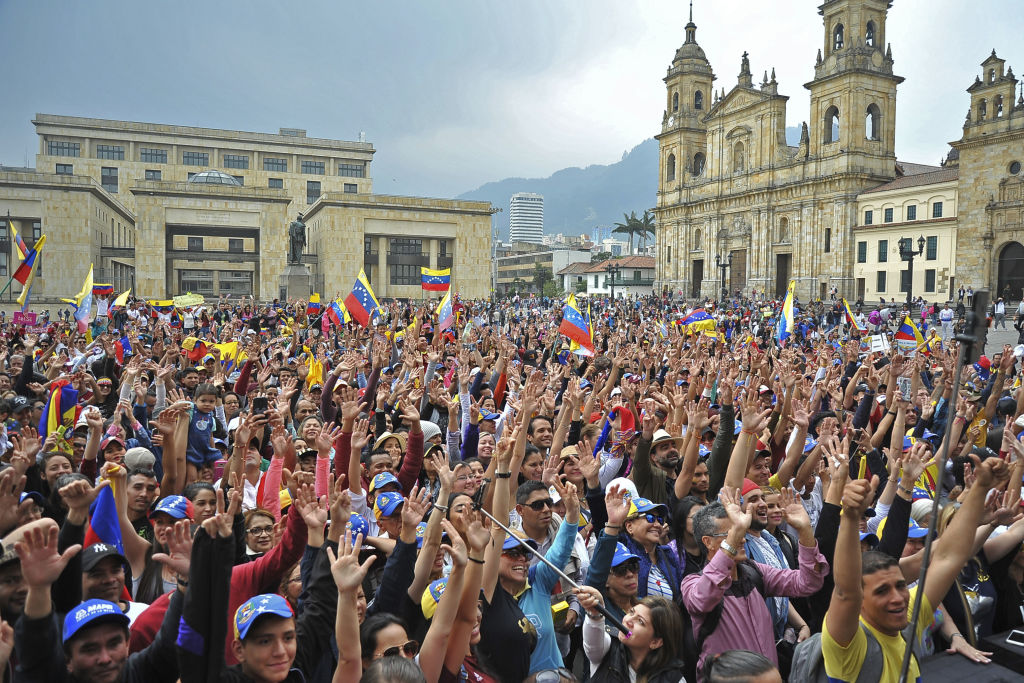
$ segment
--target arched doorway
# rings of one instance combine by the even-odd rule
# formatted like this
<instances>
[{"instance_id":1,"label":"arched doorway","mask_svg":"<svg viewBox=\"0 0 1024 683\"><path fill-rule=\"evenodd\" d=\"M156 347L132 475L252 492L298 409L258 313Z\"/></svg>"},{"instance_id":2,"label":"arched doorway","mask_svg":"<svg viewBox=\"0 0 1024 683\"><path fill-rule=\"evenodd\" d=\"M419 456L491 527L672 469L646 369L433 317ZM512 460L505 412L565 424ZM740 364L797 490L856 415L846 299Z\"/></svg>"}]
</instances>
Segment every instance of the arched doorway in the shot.
<instances>
[{"instance_id":1,"label":"arched doorway","mask_svg":"<svg viewBox=\"0 0 1024 683\"><path fill-rule=\"evenodd\" d=\"M1011 297L1015 299L1020 298L1024 289L1024 245L1017 242L1010 242L1003 248L999 257L997 293L993 293L993 298L1002 294L1008 285L1010 289Z\"/></svg>"}]
</instances>

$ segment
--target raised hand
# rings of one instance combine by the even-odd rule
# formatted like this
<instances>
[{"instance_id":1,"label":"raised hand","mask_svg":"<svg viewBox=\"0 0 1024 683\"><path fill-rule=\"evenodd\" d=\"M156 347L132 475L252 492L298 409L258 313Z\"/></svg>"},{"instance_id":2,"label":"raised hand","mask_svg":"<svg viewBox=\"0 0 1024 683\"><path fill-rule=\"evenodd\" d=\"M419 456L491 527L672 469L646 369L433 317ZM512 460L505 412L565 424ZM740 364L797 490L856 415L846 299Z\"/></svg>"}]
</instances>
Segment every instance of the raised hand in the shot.
<instances>
[{"instance_id":1,"label":"raised hand","mask_svg":"<svg viewBox=\"0 0 1024 683\"><path fill-rule=\"evenodd\" d=\"M784 487L780 493L780 506L783 509L785 521L798 532L811 529L811 522L807 512L799 497L788 487Z\"/></svg>"},{"instance_id":2,"label":"raised hand","mask_svg":"<svg viewBox=\"0 0 1024 683\"><path fill-rule=\"evenodd\" d=\"M179 576L187 579L189 575L191 554L193 542L193 538L190 529L191 523L185 519L174 524L166 537L167 553L154 553L151 558L161 563L176 572Z\"/></svg>"},{"instance_id":3,"label":"raised hand","mask_svg":"<svg viewBox=\"0 0 1024 683\"><path fill-rule=\"evenodd\" d=\"M466 545L461 536L455 527L449 520L446 519L441 521L442 528L449 538L449 544L441 544L441 549L447 552L451 558L454 565L458 567L465 567L468 562L468 553Z\"/></svg>"},{"instance_id":4,"label":"raised hand","mask_svg":"<svg viewBox=\"0 0 1024 683\"><path fill-rule=\"evenodd\" d=\"M430 505L430 490L426 487L421 488L415 484L409 495L405 500L401 512L402 523L403 527L413 528L422 521Z\"/></svg>"},{"instance_id":5,"label":"raised hand","mask_svg":"<svg viewBox=\"0 0 1024 683\"><path fill-rule=\"evenodd\" d=\"M376 557L371 555L361 565L358 560L359 549L361 548L363 536L360 532L353 540L350 529L345 534L345 542L339 543L337 555L329 545L326 550L331 566L331 572L339 593L356 592L360 587Z\"/></svg>"},{"instance_id":6,"label":"raised hand","mask_svg":"<svg viewBox=\"0 0 1024 683\"><path fill-rule=\"evenodd\" d=\"M358 420L354 423L351 438L351 446L352 452L362 452L370 440L369 423L367 418L362 420Z\"/></svg>"},{"instance_id":7,"label":"raised hand","mask_svg":"<svg viewBox=\"0 0 1024 683\"><path fill-rule=\"evenodd\" d=\"M741 506L741 497L738 489L731 489L728 487L724 487L719 494L720 500L724 507L733 529L737 531L737 536L745 535L752 521L752 513Z\"/></svg>"},{"instance_id":8,"label":"raised hand","mask_svg":"<svg viewBox=\"0 0 1024 683\"><path fill-rule=\"evenodd\" d=\"M316 437L315 444L318 452L325 454L329 453L335 441L341 436L342 432L341 428L332 424L324 423ZM360 447L360 451L363 449Z\"/></svg>"},{"instance_id":9,"label":"raised hand","mask_svg":"<svg viewBox=\"0 0 1024 683\"><path fill-rule=\"evenodd\" d=\"M484 517L482 513L478 511L471 512L472 518L466 528L466 539L470 550L477 552L481 552L485 551L491 540L490 529L490 520Z\"/></svg>"},{"instance_id":10,"label":"raised hand","mask_svg":"<svg viewBox=\"0 0 1024 683\"><path fill-rule=\"evenodd\" d=\"M859 520L874 499L874 493L878 483L878 476L873 476L871 480L861 479L848 482L843 492L842 505L844 515L849 515L852 520Z\"/></svg>"},{"instance_id":11,"label":"raised hand","mask_svg":"<svg viewBox=\"0 0 1024 683\"><path fill-rule=\"evenodd\" d=\"M436 472L441 485L440 487L442 491L452 492L455 484L455 477L454 472L450 466L447 457L435 451L430 456L430 460Z\"/></svg>"},{"instance_id":12,"label":"raised hand","mask_svg":"<svg viewBox=\"0 0 1024 683\"><path fill-rule=\"evenodd\" d=\"M628 516L629 510L629 504L625 497L626 491L620 485L616 485L609 488L606 493L605 502L607 512L608 522L609 526L616 526L622 528L625 520Z\"/></svg>"},{"instance_id":13,"label":"raised hand","mask_svg":"<svg viewBox=\"0 0 1024 683\"><path fill-rule=\"evenodd\" d=\"M71 546L62 554L58 552L58 526L54 524L45 528L34 527L25 532L21 540L15 544L15 550L22 564L22 575L29 588L46 589L55 582L69 562L83 548L79 543Z\"/></svg>"}]
</instances>

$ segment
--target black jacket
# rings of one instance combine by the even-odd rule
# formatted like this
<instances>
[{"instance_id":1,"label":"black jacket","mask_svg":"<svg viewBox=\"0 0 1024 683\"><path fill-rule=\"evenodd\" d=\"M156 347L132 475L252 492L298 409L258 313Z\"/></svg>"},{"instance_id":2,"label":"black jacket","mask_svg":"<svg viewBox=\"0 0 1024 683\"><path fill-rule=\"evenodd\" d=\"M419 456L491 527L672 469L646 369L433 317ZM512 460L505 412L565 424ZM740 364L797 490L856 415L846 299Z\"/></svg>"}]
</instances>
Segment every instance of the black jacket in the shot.
<instances>
[{"instance_id":1,"label":"black jacket","mask_svg":"<svg viewBox=\"0 0 1024 683\"><path fill-rule=\"evenodd\" d=\"M590 683L629 683L629 658L626 648L616 637L612 637L609 649L596 672L590 677ZM673 660L665 666L647 677L648 683L677 683L685 676L684 665L680 660Z\"/></svg>"}]
</instances>

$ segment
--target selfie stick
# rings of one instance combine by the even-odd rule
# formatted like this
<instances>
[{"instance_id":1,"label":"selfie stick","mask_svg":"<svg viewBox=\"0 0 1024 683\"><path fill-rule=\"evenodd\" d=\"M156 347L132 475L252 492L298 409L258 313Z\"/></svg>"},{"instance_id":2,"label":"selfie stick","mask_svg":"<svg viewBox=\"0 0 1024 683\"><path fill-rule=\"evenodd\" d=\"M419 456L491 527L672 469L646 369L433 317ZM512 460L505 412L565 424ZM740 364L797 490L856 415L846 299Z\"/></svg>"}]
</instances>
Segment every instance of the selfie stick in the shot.
<instances>
[{"instance_id":1,"label":"selfie stick","mask_svg":"<svg viewBox=\"0 0 1024 683\"><path fill-rule=\"evenodd\" d=\"M938 521L939 503L943 479L951 445L948 435L951 433L956 415L956 407L962 371L965 365L974 361L975 344L983 341L986 330L986 321L985 317L989 300L989 293L984 290L976 291L972 304L972 310L967 312L967 326L962 333L955 335L955 339L960 342L959 354L954 377L943 446L938 462L937 479L928 528L930 531L936 529ZM934 534L930 532L926 537L917 589L918 598L914 603L908 629L904 630L912 636L907 640L898 683L906 683L908 677L911 654L916 635L922 600L926 583Z\"/></svg>"},{"instance_id":2,"label":"selfie stick","mask_svg":"<svg viewBox=\"0 0 1024 683\"><path fill-rule=\"evenodd\" d=\"M516 540L519 545L527 550L556 573L564 582L579 590L579 585L551 562L541 553L528 544L481 506L478 510L510 536ZM603 604L598 603L593 607L604 616L607 622L623 633L629 635L631 633L622 623L617 620Z\"/></svg>"}]
</instances>

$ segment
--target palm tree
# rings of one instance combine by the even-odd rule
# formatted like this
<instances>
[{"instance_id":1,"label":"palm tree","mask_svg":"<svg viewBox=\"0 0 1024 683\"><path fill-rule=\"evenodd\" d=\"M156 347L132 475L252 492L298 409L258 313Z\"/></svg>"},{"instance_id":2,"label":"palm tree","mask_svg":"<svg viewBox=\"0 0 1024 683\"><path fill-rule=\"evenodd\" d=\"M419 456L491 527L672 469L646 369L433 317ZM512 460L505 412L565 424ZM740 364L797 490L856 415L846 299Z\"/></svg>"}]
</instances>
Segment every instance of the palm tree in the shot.
<instances>
[{"instance_id":1,"label":"palm tree","mask_svg":"<svg viewBox=\"0 0 1024 683\"><path fill-rule=\"evenodd\" d=\"M624 214L624 222L620 223L616 223L616 226L612 232L627 235L628 247L628 253L632 256L633 242L633 237L639 234L639 227L640 221L634 211L629 214Z\"/></svg>"},{"instance_id":2,"label":"palm tree","mask_svg":"<svg viewBox=\"0 0 1024 683\"><path fill-rule=\"evenodd\" d=\"M655 230L655 220L653 215L649 210L645 210L642 218L637 222L638 228L638 233L640 236L642 247L645 247L649 236L652 240L656 235Z\"/></svg>"}]
</instances>

